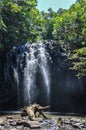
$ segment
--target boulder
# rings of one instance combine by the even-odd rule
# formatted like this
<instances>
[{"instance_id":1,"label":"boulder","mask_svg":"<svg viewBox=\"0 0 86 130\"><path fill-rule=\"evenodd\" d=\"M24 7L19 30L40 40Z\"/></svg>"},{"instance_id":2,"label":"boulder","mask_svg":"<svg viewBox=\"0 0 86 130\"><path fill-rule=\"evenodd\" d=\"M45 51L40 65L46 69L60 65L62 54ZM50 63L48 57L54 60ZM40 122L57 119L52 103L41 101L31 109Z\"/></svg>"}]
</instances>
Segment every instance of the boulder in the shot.
<instances>
[{"instance_id":1,"label":"boulder","mask_svg":"<svg viewBox=\"0 0 86 130\"><path fill-rule=\"evenodd\" d=\"M37 121L27 121L26 123L28 124L31 129L41 128L39 127L41 127L39 122Z\"/></svg>"},{"instance_id":2,"label":"boulder","mask_svg":"<svg viewBox=\"0 0 86 130\"><path fill-rule=\"evenodd\" d=\"M21 126L22 124L23 126L24 127L30 127L32 129L36 129L41 127L40 123L37 121L33 121L27 120L25 121L21 121L16 124Z\"/></svg>"}]
</instances>

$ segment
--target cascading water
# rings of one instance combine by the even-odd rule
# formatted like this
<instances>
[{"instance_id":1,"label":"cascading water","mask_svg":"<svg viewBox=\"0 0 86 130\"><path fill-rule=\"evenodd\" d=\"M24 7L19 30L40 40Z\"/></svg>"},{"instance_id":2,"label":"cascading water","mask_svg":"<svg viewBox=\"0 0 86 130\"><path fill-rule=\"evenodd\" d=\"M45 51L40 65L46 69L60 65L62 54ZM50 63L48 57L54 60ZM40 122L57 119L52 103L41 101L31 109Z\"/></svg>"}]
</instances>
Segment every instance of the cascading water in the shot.
<instances>
[{"instance_id":1,"label":"cascading water","mask_svg":"<svg viewBox=\"0 0 86 130\"><path fill-rule=\"evenodd\" d=\"M45 89L46 93L45 91L46 95L44 96L46 96L47 104L50 104L50 100L49 102L50 96L50 80L49 75L50 77L49 70L49 69L47 61L47 56L46 58L47 53L45 49L45 46L41 43L40 43L37 45L34 44L29 47L29 53L26 53L26 66L24 70L24 102L28 102L29 100L29 104L30 103L34 102L35 95L36 83L36 78L37 66L39 66L41 74L43 78L43 81L42 81L44 84Z\"/></svg>"},{"instance_id":2,"label":"cascading water","mask_svg":"<svg viewBox=\"0 0 86 130\"><path fill-rule=\"evenodd\" d=\"M28 104L36 102L36 99L39 98L40 92L40 90L45 91L43 97L44 95L45 101L46 103L44 104L50 105L50 72L48 62L49 55L46 48L46 45L42 44L44 43L31 44L27 43L27 44L22 45L18 47L14 47L8 54L8 58L9 64L7 66L7 74L5 74L7 79L10 79L11 83L11 84L13 87L16 86L18 92L17 93L17 105L19 106ZM40 71L39 74L40 72L42 79L41 77L41 82L38 86L37 81L38 76L39 78L38 71ZM39 87L40 87L38 91L37 88Z\"/></svg>"},{"instance_id":3,"label":"cascading water","mask_svg":"<svg viewBox=\"0 0 86 130\"><path fill-rule=\"evenodd\" d=\"M16 83L17 89L17 104L18 108L19 106L20 102L19 104L20 99L19 92L19 81L18 72L17 68L14 68L14 78Z\"/></svg>"},{"instance_id":4,"label":"cascading water","mask_svg":"<svg viewBox=\"0 0 86 130\"><path fill-rule=\"evenodd\" d=\"M31 45L29 49L29 53L30 54L26 53L26 67L24 69L24 102L29 102L30 103L34 101L35 94L34 91L35 87L36 89L35 81L36 75L36 71L37 61L34 54L35 51L33 47Z\"/></svg>"},{"instance_id":5,"label":"cascading water","mask_svg":"<svg viewBox=\"0 0 86 130\"><path fill-rule=\"evenodd\" d=\"M45 49L45 47L42 43L41 46L39 48L39 56L40 60L39 65L40 69L44 82L45 86L44 84L46 90L47 104L51 105L50 104L50 78L49 67L47 61L46 53L47 53Z\"/></svg>"}]
</instances>

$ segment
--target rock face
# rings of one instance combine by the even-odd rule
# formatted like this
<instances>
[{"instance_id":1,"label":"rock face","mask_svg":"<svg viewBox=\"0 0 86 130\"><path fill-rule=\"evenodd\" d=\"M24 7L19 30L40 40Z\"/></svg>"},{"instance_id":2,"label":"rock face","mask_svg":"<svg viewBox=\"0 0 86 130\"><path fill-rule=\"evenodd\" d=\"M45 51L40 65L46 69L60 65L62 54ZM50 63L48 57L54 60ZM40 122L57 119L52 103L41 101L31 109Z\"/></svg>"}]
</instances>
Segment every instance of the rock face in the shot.
<instances>
[{"instance_id":1,"label":"rock face","mask_svg":"<svg viewBox=\"0 0 86 130\"><path fill-rule=\"evenodd\" d=\"M17 107L17 99L16 96L17 98L16 91L15 87L13 91L13 87L11 86L9 81L8 80L9 84L9 85L5 82L5 78L4 74L5 74L4 70L6 62L7 53L7 49L6 51L2 52L4 51L0 52L0 111L7 110L9 110L9 108L11 108L10 111L11 110L14 109L12 110L17 109L16 105Z\"/></svg>"},{"instance_id":2,"label":"rock face","mask_svg":"<svg viewBox=\"0 0 86 130\"><path fill-rule=\"evenodd\" d=\"M47 72L48 69L43 68L46 66L44 61L41 60L40 52L39 49L37 50L38 46L38 44L37 44L33 47L30 45L27 46L26 44L14 47L10 50L8 52L4 52L4 54L0 54L0 110L16 110L20 108L25 105L27 105L26 102L28 102L28 98L31 99L31 94L33 98L31 102L33 103L36 102L43 105L51 105L51 111L53 111L65 113L77 113L82 114L86 113L86 105L85 101L86 97L86 78L79 79L75 76L75 72L69 69L70 64L71 64L68 60L68 56L59 46L59 44L54 44L53 41L47 41L43 43L45 47L48 66L50 73ZM26 90L24 91L25 86L24 85L26 82L26 87L28 87L29 82L26 81L29 80L28 76L25 75L24 71L28 73L27 69L25 66L34 70L32 74L30 70L30 76L34 81L35 82L30 82L30 87L29 91L31 91L29 96L29 94L24 94L29 92ZM27 65L26 66L27 60L27 54L28 56L29 61L30 60L32 55L33 62L31 62L30 62L31 64ZM34 52L35 57L39 57L34 59L33 53L29 54L33 49L37 51ZM45 84L46 75L49 76ZM42 61L40 62L39 66L38 64L38 59ZM42 58L45 58L43 54ZM45 73L42 75L43 71ZM32 76L35 75L33 79ZM32 66L32 63L35 64ZM25 82L24 81L24 76L25 78ZM7 62L7 58L9 59ZM37 70L37 74L36 72L35 70ZM43 62L43 67L42 65ZM38 66L34 66L35 65L36 65ZM46 92L47 89L47 94Z\"/></svg>"}]
</instances>

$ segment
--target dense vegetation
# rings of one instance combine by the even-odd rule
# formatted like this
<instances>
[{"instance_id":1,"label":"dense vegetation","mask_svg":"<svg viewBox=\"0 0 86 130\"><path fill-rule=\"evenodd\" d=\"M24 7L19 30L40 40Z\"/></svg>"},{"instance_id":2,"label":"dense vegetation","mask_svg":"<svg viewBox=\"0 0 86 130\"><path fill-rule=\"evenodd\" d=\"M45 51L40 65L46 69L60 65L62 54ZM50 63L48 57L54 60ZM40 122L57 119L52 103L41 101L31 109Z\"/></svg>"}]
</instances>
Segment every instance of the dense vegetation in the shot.
<instances>
[{"instance_id":1,"label":"dense vegetation","mask_svg":"<svg viewBox=\"0 0 86 130\"><path fill-rule=\"evenodd\" d=\"M53 11L50 7L48 10L48 12L43 12L45 11L40 12L37 8L37 0L0 0L0 50L2 50L10 47L17 44L23 43L28 41L31 42L35 42L39 40L44 40L49 39L56 40L58 44L60 44L63 49L64 47L64 49L69 56L69 60L70 58L72 62L72 69L75 69L78 73L79 76L86 76L86 0L77 0L76 3L71 6L69 10L61 9L60 8L57 12Z\"/></svg>"}]
</instances>

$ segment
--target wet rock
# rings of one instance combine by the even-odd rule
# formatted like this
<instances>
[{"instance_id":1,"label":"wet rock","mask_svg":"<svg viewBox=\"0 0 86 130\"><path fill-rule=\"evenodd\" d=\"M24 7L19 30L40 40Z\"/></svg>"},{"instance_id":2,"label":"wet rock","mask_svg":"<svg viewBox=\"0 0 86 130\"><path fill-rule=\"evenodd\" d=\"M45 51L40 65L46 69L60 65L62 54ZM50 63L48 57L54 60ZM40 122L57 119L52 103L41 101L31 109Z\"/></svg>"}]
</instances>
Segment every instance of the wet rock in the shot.
<instances>
[{"instance_id":1,"label":"wet rock","mask_svg":"<svg viewBox=\"0 0 86 130\"><path fill-rule=\"evenodd\" d=\"M86 128L85 124L81 124L80 127L82 128Z\"/></svg>"},{"instance_id":2,"label":"wet rock","mask_svg":"<svg viewBox=\"0 0 86 130\"><path fill-rule=\"evenodd\" d=\"M13 121L15 122L11 122L10 125L12 126L16 126L17 124L17 122Z\"/></svg>"},{"instance_id":3,"label":"wet rock","mask_svg":"<svg viewBox=\"0 0 86 130\"><path fill-rule=\"evenodd\" d=\"M37 121L26 121L28 120L25 121L17 122L17 125L23 125L25 127L30 127L32 129L40 128L41 126L39 122Z\"/></svg>"},{"instance_id":4,"label":"wet rock","mask_svg":"<svg viewBox=\"0 0 86 130\"><path fill-rule=\"evenodd\" d=\"M22 126L17 126L17 128L16 126L17 130L23 130L25 128Z\"/></svg>"},{"instance_id":5,"label":"wet rock","mask_svg":"<svg viewBox=\"0 0 86 130\"><path fill-rule=\"evenodd\" d=\"M78 123L82 121L81 120L76 118L71 118L70 122Z\"/></svg>"},{"instance_id":6,"label":"wet rock","mask_svg":"<svg viewBox=\"0 0 86 130\"><path fill-rule=\"evenodd\" d=\"M43 119L41 118L36 118L36 121L41 122L43 122Z\"/></svg>"},{"instance_id":7,"label":"wet rock","mask_svg":"<svg viewBox=\"0 0 86 130\"><path fill-rule=\"evenodd\" d=\"M22 119L24 120L28 120L28 116L23 116Z\"/></svg>"},{"instance_id":8,"label":"wet rock","mask_svg":"<svg viewBox=\"0 0 86 130\"><path fill-rule=\"evenodd\" d=\"M16 128L12 128L9 130L18 130Z\"/></svg>"},{"instance_id":9,"label":"wet rock","mask_svg":"<svg viewBox=\"0 0 86 130\"><path fill-rule=\"evenodd\" d=\"M39 122L35 121L27 121L26 123L28 124L31 129L41 128L39 127L41 127Z\"/></svg>"},{"instance_id":10,"label":"wet rock","mask_svg":"<svg viewBox=\"0 0 86 130\"><path fill-rule=\"evenodd\" d=\"M0 130L7 130L7 128L3 128L1 129Z\"/></svg>"},{"instance_id":11,"label":"wet rock","mask_svg":"<svg viewBox=\"0 0 86 130\"><path fill-rule=\"evenodd\" d=\"M4 129L3 128L0 124L0 130Z\"/></svg>"},{"instance_id":12,"label":"wet rock","mask_svg":"<svg viewBox=\"0 0 86 130\"><path fill-rule=\"evenodd\" d=\"M60 116L57 120L57 124L61 125L63 122L63 120Z\"/></svg>"},{"instance_id":13,"label":"wet rock","mask_svg":"<svg viewBox=\"0 0 86 130\"><path fill-rule=\"evenodd\" d=\"M52 126L53 125L57 125L57 118L52 118L51 121Z\"/></svg>"},{"instance_id":14,"label":"wet rock","mask_svg":"<svg viewBox=\"0 0 86 130\"><path fill-rule=\"evenodd\" d=\"M58 130L59 128L59 126L57 124L57 118L51 118L53 119L43 120L43 122L41 124L41 130Z\"/></svg>"},{"instance_id":15,"label":"wet rock","mask_svg":"<svg viewBox=\"0 0 86 130\"><path fill-rule=\"evenodd\" d=\"M66 118L64 121L65 124L70 124L70 120Z\"/></svg>"},{"instance_id":16,"label":"wet rock","mask_svg":"<svg viewBox=\"0 0 86 130\"><path fill-rule=\"evenodd\" d=\"M9 122L13 122L15 120L11 119L6 120Z\"/></svg>"},{"instance_id":17,"label":"wet rock","mask_svg":"<svg viewBox=\"0 0 86 130\"><path fill-rule=\"evenodd\" d=\"M7 118L5 117L0 117L0 125L5 125L7 120Z\"/></svg>"},{"instance_id":18,"label":"wet rock","mask_svg":"<svg viewBox=\"0 0 86 130\"><path fill-rule=\"evenodd\" d=\"M81 125L80 127L81 123L77 123L73 124L74 129L75 128L77 128L81 129Z\"/></svg>"},{"instance_id":19,"label":"wet rock","mask_svg":"<svg viewBox=\"0 0 86 130\"><path fill-rule=\"evenodd\" d=\"M65 129L65 125L62 125L61 128L64 129Z\"/></svg>"},{"instance_id":20,"label":"wet rock","mask_svg":"<svg viewBox=\"0 0 86 130\"><path fill-rule=\"evenodd\" d=\"M53 126L55 127L52 127L48 129L47 128L44 130L59 130L59 127L57 126Z\"/></svg>"},{"instance_id":21,"label":"wet rock","mask_svg":"<svg viewBox=\"0 0 86 130\"><path fill-rule=\"evenodd\" d=\"M85 124L86 126L85 120L78 119L76 118L72 118L70 121L70 125L71 125L75 128L81 129L85 128Z\"/></svg>"},{"instance_id":22,"label":"wet rock","mask_svg":"<svg viewBox=\"0 0 86 130\"><path fill-rule=\"evenodd\" d=\"M7 116L7 119L13 119L13 116Z\"/></svg>"}]
</instances>

